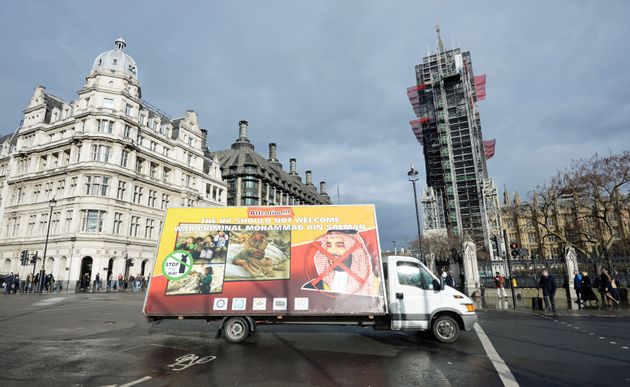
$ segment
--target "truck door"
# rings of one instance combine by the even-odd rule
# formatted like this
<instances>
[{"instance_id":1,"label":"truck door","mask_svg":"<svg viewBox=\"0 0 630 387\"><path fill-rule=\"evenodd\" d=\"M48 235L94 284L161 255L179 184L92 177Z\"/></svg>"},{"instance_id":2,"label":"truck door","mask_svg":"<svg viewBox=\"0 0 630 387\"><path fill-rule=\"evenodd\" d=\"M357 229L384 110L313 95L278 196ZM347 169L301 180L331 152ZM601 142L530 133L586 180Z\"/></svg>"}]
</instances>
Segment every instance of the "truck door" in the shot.
<instances>
[{"instance_id":1,"label":"truck door","mask_svg":"<svg viewBox=\"0 0 630 387\"><path fill-rule=\"evenodd\" d=\"M411 260L399 260L395 262L395 273L392 272L394 268L390 261L390 298L392 318L392 330L409 329L428 329L429 324L430 312L439 301L439 290L434 290L434 277L429 273L418 263Z\"/></svg>"}]
</instances>

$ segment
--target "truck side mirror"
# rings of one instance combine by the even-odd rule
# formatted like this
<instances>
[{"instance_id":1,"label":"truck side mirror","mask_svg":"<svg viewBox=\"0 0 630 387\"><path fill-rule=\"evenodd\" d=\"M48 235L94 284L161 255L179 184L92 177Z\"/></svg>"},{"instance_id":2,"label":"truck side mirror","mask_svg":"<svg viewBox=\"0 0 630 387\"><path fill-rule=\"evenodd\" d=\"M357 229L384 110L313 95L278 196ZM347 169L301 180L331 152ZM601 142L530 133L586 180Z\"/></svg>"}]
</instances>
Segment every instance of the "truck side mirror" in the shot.
<instances>
[{"instance_id":1,"label":"truck side mirror","mask_svg":"<svg viewBox=\"0 0 630 387\"><path fill-rule=\"evenodd\" d=\"M433 289L438 291L442 290L440 282L436 279L433 279Z\"/></svg>"},{"instance_id":2,"label":"truck side mirror","mask_svg":"<svg viewBox=\"0 0 630 387\"><path fill-rule=\"evenodd\" d=\"M396 292L396 299L399 299L400 300L404 298L404 296L402 292L398 292L397 294Z\"/></svg>"}]
</instances>

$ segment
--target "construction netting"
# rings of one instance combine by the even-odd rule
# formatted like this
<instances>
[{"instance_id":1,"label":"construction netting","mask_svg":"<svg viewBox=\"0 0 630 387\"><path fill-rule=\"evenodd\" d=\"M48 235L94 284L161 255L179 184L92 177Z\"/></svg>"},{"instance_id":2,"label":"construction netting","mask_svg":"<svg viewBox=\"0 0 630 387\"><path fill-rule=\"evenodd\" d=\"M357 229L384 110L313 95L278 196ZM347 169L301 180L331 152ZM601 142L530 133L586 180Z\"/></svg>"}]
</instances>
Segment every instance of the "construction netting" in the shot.
<instances>
[{"instance_id":1,"label":"construction netting","mask_svg":"<svg viewBox=\"0 0 630 387\"><path fill-rule=\"evenodd\" d=\"M487 160L491 158L495 155L496 142L496 138L491 140L484 140L483 143L484 149L484 153L486 160Z\"/></svg>"},{"instance_id":2,"label":"construction netting","mask_svg":"<svg viewBox=\"0 0 630 387\"><path fill-rule=\"evenodd\" d=\"M484 74L482 75L474 76L474 84L476 96L476 100L478 101L485 100L486 94L486 88L485 90L486 82L486 75Z\"/></svg>"}]
</instances>

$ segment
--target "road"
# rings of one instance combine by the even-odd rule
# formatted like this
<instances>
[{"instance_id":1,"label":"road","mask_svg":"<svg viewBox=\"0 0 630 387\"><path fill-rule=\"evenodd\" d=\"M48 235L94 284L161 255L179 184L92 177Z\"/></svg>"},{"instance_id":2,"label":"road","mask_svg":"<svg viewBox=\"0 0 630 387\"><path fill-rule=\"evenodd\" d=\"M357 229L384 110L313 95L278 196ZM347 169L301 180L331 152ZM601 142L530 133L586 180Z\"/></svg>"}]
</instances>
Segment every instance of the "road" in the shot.
<instances>
[{"instance_id":1,"label":"road","mask_svg":"<svg viewBox=\"0 0 630 387\"><path fill-rule=\"evenodd\" d=\"M144 295L132 293L3 296L0 300L0 360L3 367L1 386L58 386L129 386L248 385L271 386L317 385L326 386L399 386L414 385L447 386L454 385L499 386L502 382L475 332L464 332L459 341L450 345L438 343L427 334L376 332L368 328L297 326L264 326L243 344L231 344L216 336L218 325L196 320L166 321L157 325L147 324L140 312ZM481 312L479 321L497 350L521 385L563 385L585 372L585 379L619 385L628 384L626 369L630 369L630 352L621 348L630 342L628 317L561 317L559 323L531 313ZM567 326L571 318L580 321L579 329ZM605 331L606 339L599 338Z\"/></svg>"}]
</instances>

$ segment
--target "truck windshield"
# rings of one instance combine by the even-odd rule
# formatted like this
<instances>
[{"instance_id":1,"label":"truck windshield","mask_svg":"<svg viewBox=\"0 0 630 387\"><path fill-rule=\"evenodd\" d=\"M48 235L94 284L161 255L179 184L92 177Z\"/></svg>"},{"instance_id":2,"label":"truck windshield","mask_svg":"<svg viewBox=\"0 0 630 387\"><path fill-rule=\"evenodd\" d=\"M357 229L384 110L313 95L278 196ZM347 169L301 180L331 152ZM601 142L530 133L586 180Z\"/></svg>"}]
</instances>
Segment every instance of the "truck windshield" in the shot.
<instances>
[{"instance_id":1,"label":"truck windshield","mask_svg":"<svg viewBox=\"0 0 630 387\"><path fill-rule=\"evenodd\" d=\"M397 264L397 274L400 285L406 285L418 287L427 290L433 290L433 276L422 267L414 263L410 262L399 261Z\"/></svg>"}]
</instances>

